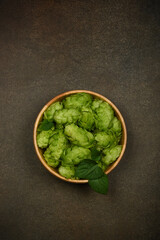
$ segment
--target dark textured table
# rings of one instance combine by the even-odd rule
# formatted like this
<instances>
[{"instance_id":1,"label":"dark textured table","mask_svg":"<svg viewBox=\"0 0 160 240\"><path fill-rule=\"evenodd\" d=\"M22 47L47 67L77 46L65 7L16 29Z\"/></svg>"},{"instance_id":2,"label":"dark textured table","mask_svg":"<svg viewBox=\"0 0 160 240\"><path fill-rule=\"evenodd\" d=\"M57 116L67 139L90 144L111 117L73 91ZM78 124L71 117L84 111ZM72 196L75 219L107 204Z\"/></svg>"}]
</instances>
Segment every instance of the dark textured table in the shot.
<instances>
[{"instance_id":1,"label":"dark textured table","mask_svg":"<svg viewBox=\"0 0 160 240\"><path fill-rule=\"evenodd\" d=\"M160 85L159 79L160 75L160 47L159 43L160 35L160 17L158 5L158 1L129 1L77 0L73 1L49 0L18 0L0 0L0 83L1 117L0 132L1 144L0 151L1 155L0 168L0 240L67 240L101 240L105 239L114 240L159 240L159 217L160 211L159 202L160 198L159 191L159 156L159 135L160 99L159 95ZM44 104L55 96L63 92L76 89L85 89L97 92L105 96L115 103L125 118L128 131L128 142L127 149L123 158L115 170L109 174L109 190L108 195L101 195L94 192L86 185L69 184L58 179L50 174L42 165L36 155L33 147L32 134L34 122L38 113Z\"/></svg>"}]
</instances>

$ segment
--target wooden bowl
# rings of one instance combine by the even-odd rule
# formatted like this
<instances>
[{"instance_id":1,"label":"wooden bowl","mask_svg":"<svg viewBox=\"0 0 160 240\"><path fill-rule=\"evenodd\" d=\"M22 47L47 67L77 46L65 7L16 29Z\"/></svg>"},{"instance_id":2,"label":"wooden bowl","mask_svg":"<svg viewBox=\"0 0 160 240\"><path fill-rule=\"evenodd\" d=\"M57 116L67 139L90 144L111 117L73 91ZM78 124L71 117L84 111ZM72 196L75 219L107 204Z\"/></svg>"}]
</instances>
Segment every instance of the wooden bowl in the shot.
<instances>
[{"instance_id":1,"label":"wooden bowl","mask_svg":"<svg viewBox=\"0 0 160 240\"><path fill-rule=\"evenodd\" d=\"M123 118L120 112L114 104L109 100L103 96L97 93L91 91L83 90L72 90L74 91L69 91L61 94L55 97L46 104L42 109L38 115L34 125L33 137L34 145L37 155L39 159L46 169L51 173L57 177L65 181L73 183L86 183L89 181L87 180L77 180L67 179L60 175L57 170L56 168L53 168L48 165L43 156L43 150L38 147L36 139L37 133L37 128L39 124L39 123L42 119L44 111L53 103L59 101L61 101L66 97L72 94L83 92L90 94L95 98L97 98L107 102L111 105L115 112L116 117L119 119L122 125L122 136L120 144L122 145L122 150L120 155L117 160L110 165L105 172L105 174L108 174L110 172L117 166L121 159L124 153L126 147L127 139L127 135L126 126Z\"/></svg>"}]
</instances>

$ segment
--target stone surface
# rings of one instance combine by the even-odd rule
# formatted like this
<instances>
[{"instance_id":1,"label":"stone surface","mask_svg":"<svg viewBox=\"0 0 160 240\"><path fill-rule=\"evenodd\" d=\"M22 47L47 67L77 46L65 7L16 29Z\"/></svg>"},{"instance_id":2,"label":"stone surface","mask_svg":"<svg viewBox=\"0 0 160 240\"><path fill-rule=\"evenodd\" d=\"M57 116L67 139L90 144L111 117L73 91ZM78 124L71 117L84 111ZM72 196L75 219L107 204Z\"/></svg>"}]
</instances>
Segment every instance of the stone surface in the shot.
<instances>
[{"instance_id":1,"label":"stone surface","mask_svg":"<svg viewBox=\"0 0 160 240\"><path fill-rule=\"evenodd\" d=\"M1 115L0 134L1 145L0 150L1 155L0 168L0 230L1 240L51 240L67 240L100 240L104 239L117 240L159 240L159 216L160 212L159 201L160 197L159 190L159 165L160 99L159 95L160 85L160 50L160 18L158 1L132 0L109 1L97 0L86 1L82 0L73 1L51 0L30 0L26 1L10 0L0 0L0 98L1 102L0 111ZM100 195L94 192L86 185L75 185L64 182L51 175L41 164L36 155L33 147L32 134L34 122L38 113L44 104L55 96L65 91L76 89L87 89L100 93L114 102L124 116L128 131L128 143L126 153L118 166L109 176L109 191L107 196Z\"/></svg>"}]
</instances>

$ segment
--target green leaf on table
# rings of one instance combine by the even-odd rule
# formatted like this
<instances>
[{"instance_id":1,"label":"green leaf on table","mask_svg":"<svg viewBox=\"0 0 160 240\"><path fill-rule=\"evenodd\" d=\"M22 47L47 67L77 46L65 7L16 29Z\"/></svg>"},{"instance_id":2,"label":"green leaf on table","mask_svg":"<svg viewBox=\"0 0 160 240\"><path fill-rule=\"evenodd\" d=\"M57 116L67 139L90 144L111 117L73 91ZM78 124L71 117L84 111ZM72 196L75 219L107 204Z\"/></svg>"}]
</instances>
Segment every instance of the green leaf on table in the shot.
<instances>
[{"instance_id":1,"label":"green leaf on table","mask_svg":"<svg viewBox=\"0 0 160 240\"><path fill-rule=\"evenodd\" d=\"M87 160L84 160L78 165L76 169L75 176L83 179L87 179L90 180L99 178L104 174L102 170L97 164L95 161L89 159L85 159Z\"/></svg>"},{"instance_id":2,"label":"green leaf on table","mask_svg":"<svg viewBox=\"0 0 160 240\"><path fill-rule=\"evenodd\" d=\"M91 149L91 159L95 161L99 161L101 158L101 153L102 152L98 151L95 147Z\"/></svg>"},{"instance_id":3,"label":"green leaf on table","mask_svg":"<svg viewBox=\"0 0 160 240\"><path fill-rule=\"evenodd\" d=\"M50 122L46 119L44 119L39 125L38 129L36 130L39 131L47 131L53 127L54 125L54 123L52 122Z\"/></svg>"},{"instance_id":4,"label":"green leaf on table","mask_svg":"<svg viewBox=\"0 0 160 240\"><path fill-rule=\"evenodd\" d=\"M91 188L95 191L102 194L106 194L108 190L108 179L107 175L104 174L103 176L97 179L89 180L88 182Z\"/></svg>"}]
</instances>

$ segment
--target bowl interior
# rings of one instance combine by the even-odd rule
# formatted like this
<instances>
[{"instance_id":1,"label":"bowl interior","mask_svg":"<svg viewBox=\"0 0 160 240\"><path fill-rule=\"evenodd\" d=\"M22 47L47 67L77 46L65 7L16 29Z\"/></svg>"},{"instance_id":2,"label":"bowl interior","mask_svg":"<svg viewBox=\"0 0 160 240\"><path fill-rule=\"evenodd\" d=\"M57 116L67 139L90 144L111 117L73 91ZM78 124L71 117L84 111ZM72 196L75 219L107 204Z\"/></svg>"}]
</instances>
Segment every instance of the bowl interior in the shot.
<instances>
[{"instance_id":1,"label":"bowl interior","mask_svg":"<svg viewBox=\"0 0 160 240\"><path fill-rule=\"evenodd\" d=\"M122 146L122 150L120 155L119 158L108 167L105 172L107 174L113 170L117 165L121 159L124 153L126 147L127 135L125 123L123 118L121 114L115 105L109 100L103 96L97 93L89 91L83 90L73 90L75 91L70 91L57 96L50 101L43 107L38 116L35 123L34 128L33 139L34 137L34 144L36 152L39 158L42 163L51 173L59 178L68 182L79 183L85 183L89 181L87 180L77 180L67 179L63 177L59 174L57 169L55 168L50 167L46 162L43 156L43 154L44 150L40 149L37 144L36 139L37 132L37 128L43 117L43 114L46 109L53 103L58 101L62 101L66 96L80 92L85 92L90 94L95 98L97 98L107 102L111 105L114 110L116 116L120 121L122 125L122 135L120 143Z\"/></svg>"}]
</instances>

